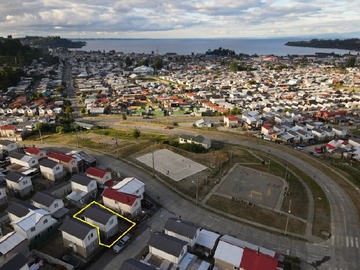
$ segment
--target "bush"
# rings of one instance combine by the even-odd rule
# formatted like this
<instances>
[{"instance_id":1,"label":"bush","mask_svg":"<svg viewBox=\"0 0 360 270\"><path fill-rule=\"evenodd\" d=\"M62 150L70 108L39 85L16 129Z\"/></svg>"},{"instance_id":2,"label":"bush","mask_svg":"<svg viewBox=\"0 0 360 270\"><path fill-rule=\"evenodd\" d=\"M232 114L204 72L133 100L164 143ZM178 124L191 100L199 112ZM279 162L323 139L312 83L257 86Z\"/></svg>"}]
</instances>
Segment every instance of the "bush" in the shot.
<instances>
[{"instance_id":1,"label":"bush","mask_svg":"<svg viewBox=\"0 0 360 270\"><path fill-rule=\"evenodd\" d=\"M138 129L134 129L132 135L135 139L139 138L141 133L140 132Z\"/></svg>"}]
</instances>

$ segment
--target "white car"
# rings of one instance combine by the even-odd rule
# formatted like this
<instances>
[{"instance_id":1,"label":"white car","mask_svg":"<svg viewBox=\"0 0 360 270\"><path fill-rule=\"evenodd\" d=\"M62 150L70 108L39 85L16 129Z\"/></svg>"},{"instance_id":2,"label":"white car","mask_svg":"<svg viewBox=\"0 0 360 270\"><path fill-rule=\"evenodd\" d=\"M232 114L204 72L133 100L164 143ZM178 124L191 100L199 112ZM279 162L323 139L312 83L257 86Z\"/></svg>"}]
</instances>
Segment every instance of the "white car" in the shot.
<instances>
[{"instance_id":1,"label":"white car","mask_svg":"<svg viewBox=\"0 0 360 270\"><path fill-rule=\"evenodd\" d=\"M123 249L127 248L126 247L130 242L132 236L130 235L132 234L127 234L124 236L114 244L112 248L115 253L120 253Z\"/></svg>"}]
</instances>

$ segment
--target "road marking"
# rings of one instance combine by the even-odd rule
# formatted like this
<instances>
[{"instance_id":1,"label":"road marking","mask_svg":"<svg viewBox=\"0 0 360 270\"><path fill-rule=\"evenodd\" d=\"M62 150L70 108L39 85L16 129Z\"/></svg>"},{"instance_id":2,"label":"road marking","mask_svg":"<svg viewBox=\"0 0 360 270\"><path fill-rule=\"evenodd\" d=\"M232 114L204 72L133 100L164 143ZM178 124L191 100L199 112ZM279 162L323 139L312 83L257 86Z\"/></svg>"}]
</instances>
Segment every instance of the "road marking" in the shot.
<instances>
[{"instance_id":1,"label":"road marking","mask_svg":"<svg viewBox=\"0 0 360 270\"><path fill-rule=\"evenodd\" d=\"M349 247L349 238L350 237L346 236L346 247Z\"/></svg>"},{"instance_id":2,"label":"road marking","mask_svg":"<svg viewBox=\"0 0 360 270\"><path fill-rule=\"evenodd\" d=\"M354 241L353 237L350 237L350 244L352 248L354 245Z\"/></svg>"},{"instance_id":3,"label":"road marking","mask_svg":"<svg viewBox=\"0 0 360 270\"><path fill-rule=\"evenodd\" d=\"M359 248L358 238L356 236L355 240L355 244L356 248Z\"/></svg>"}]
</instances>

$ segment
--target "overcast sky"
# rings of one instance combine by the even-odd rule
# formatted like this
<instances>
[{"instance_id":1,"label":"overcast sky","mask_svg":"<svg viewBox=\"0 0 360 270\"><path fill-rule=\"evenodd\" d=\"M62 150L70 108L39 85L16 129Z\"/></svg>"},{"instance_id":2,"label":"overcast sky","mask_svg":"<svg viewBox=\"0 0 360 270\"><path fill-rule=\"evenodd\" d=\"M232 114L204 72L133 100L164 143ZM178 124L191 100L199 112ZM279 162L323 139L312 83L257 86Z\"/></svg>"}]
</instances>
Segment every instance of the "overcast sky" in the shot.
<instances>
[{"instance_id":1,"label":"overcast sky","mask_svg":"<svg viewBox=\"0 0 360 270\"><path fill-rule=\"evenodd\" d=\"M12 35L16 37L35 35L49 36L55 35L71 38L168 38L257 37L283 37L340 33L351 38L351 32L359 31L360 21L360 0L213 0L78 0L0 0L0 36Z\"/></svg>"}]
</instances>

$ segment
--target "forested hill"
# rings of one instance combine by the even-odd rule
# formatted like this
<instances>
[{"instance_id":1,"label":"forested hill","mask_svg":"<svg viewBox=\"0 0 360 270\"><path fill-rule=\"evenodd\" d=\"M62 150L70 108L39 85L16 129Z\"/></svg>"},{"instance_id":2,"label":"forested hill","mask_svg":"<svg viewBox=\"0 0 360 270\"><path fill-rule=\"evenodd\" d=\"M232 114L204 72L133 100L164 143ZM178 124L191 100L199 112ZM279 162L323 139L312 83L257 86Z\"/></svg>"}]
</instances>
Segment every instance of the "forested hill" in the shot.
<instances>
[{"instance_id":1,"label":"forested hill","mask_svg":"<svg viewBox=\"0 0 360 270\"><path fill-rule=\"evenodd\" d=\"M356 38L352 39L343 39L345 40L336 39L332 40L328 39L329 40L321 39L313 39L309 41L290 41L285 44L285 45L289 46L308 47L319 48L340 49L358 51L360 51L360 39L354 39Z\"/></svg>"},{"instance_id":2,"label":"forested hill","mask_svg":"<svg viewBox=\"0 0 360 270\"><path fill-rule=\"evenodd\" d=\"M36 46L54 48L62 47L63 48L81 48L86 45L86 42L82 41L74 41L56 36L41 37L37 36L27 36L23 38L20 38L21 43L24 45Z\"/></svg>"}]
</instances>

